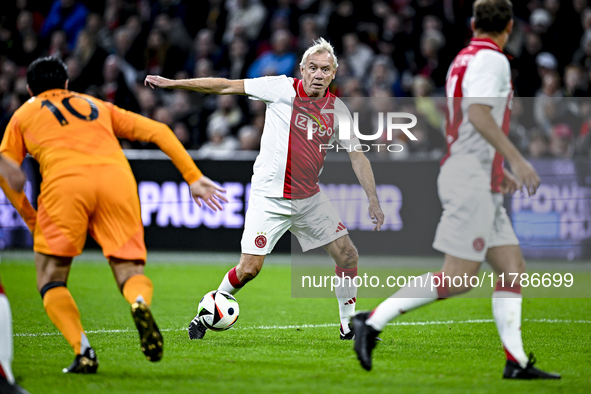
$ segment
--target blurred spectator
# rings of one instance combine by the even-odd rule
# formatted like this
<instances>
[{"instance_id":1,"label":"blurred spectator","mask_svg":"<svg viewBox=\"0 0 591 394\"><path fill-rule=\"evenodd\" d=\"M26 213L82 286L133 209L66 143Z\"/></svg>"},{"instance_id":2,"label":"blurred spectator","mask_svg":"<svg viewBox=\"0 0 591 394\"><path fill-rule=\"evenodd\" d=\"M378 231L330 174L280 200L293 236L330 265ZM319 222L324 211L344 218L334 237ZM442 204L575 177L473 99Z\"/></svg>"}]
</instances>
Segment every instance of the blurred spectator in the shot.
<instances>
[{"instance_id":1,"label":"blurred spectator","mask_svg":"<svg viewBox=\"0 0 591 394\"><path fill-rule=\"evenodd\" d=\"M101 16L97 13L90 13L87 18L85 28L89 33L94 37L96 45L100 47L106 51L113 47L113 43L111 34L107 27L103 25Z\"/></svg>"},{"instance_id":2,"label":"blurred spectator","mask_svg":"<svg viewBox=\"0 0 591 394\"><path fill-rule=\"evenodd\" d=\"M547 33L549 28L552 24L553 18L549 11L544 8L536 8L531 14L529 18L529 23L531 31L535 34L541 36ZM547 50L549 48L544 48Z\"/></svg>"},{"instance_id":3,"label":"blurred spectator","mask_svg":"<svg viewBox=\"0 0 591 394\"><path fill-rule=\"evenodd\" d=\"M78 34L84 27L88 13L88 9L83 2L75 0L54 0L51 8L46 18L41 32L41 36L47 38L56 30L62 30L66 33L68 47L71 51L74 48Z\"/></svg>"},{"instance_id":4,"label":"blurred spectator","mask_svg":"<svg viewBox=\"0 0 591 394\"><path fill-rule=\"evenodd\" d=\"M260 100L248 100L248 112L251 117L253 117L258 115L262 115L264 116L266 109L266 105L264 101Z\"/></svg>"},{"instance_id":5,"label":"blurred spectator","mask_svg":"<svg viewBox=\"0 0 591 394\"><path fill-rule=\"evenodd\" d=\"M265 38L269 37L278 30L284 29L288 30L297 36L299 33L299 24L300 12L294 0L277 0L272 2L268 11L267 21L261 33L261 38Z\"/></svg>"},{"instance_id":6,"label":"blurred spectator","mask_svg":"<svg viewBox=\"0 0 591 394\"><path fill-rule=\"evenodd\" d=\"M564 97L582 97L588 94L587 86L584 72L582 67L577 64L570 64L565 68L564 75L564 87L562 93Z\"/></svg>"},{"instance_id":7,"label":"blurred spectator","mask_svg":"<svg viewBox=\"0 0 591 394\"><path fill-rule=\"evenodd\" d=\"M367 79L367 85L366 90L371 91L378 88L392 91L397 75L392 63L390 59L384 56L377 56L374 60L370 76Z\"/></svg>"},{"instance_id":8,"label":"blurred spectator","mask_svg":"<svg viewBox=\"0 0 591 394\"><path fill-rule=\"evenodd\" d=\"M241 109L237 104L237 100L236 96L228 95L217 96L217 109L209 118L209 123L213 122L217 118L222 118L225 124L228 128L230 132L235 133L243 120L243 115Z\"/></svg>"},{"instance_id":9,"label":"blurred spectator","mask_svg":"<svg viewBox=\"0 0 591 394\"><path fill-rule=\"evenodd\" d=\"M538 66L536 60L542 48L542 44L540 36L532 32L528 32L525 36L523 49L519 57L514 60L513 63L517 72L517 76L515 84L518 94L522 97L533 97L541 85L541 79L538 72L532 72L532 70L536 70Z\"/></svg>"},{"instance_id":10,"label":"blurred spectator","mask_svg":"<svg viewBox=\"0 0 591 394\"><path fill-rule=\"evenodd\" d=\"M573 62L578 64L587 69L591 69L591 30L586 30L581 40L581 45L579 49L575 53L573 57Z\"/></svg>"},{"instance_id":11,"label":"blurred spectator","mask_svg":"<svg viewBox=\"0 0 591 394\"><path fill-rule=\"evenodd\" d=\"M416 107L416 112L422 115L433 129L437 130L441 130L444 122L442 114L437 107L435 100L431 96L433 89L433 84L429 79L420 75L414 77L412 84L412 94L415 98L414 102Z\"/></svg>"},{"instance_id":12,"label":"blurred spectator","mask_svg":"<svg viewBox=\"0 0 591 394\"><path fill-rule=\"evenodd\" d=\"M447 71L447 65L445 66L441 65L440 52L446 42L443 34L437 30L427 30L421 35L420 44L420 57L417 61L418 73L426 77L430 77L434 82L435 86L439 87L444 85Z\"/></svg>"},{"instance_id":13,"label":"blurred spectator","mask_svg":"<svg viewBox=\"0 0 591 394\"><path fill-rule=\"evenodd\" d=\"M144 116L149 118L153 118L157 103L157 100L153 89L148 87L140 86L136 90L137 98L140 110L139 113Z\"/></svg>"},{"instance_id":14,"label":"blurred spectator","mask_svg":"<svg viewBox=\"0 0 591 394\"><path fill-rule=\"evenodd\" d=\"M67 57L70 51L69 50L66 38L66 35L64 31L59 30L52 33L51 36L50 43L48 51L48 55L52 56L56 56L62 58L62 59Z\"/></svg>"},{"instance_id":15,"label":"blurred spectator","mask_svg":"<svg viewBox=\"0 0 591 394\"><path fill-rule=\"evenodd\" d=\"M169 106L168 106L171 110L172 115L175 120L179 120L184 118L192 112L192 108L191 97L189 92L184 90L176 90L171 93L172 99Z\"/></svg>"},{"instance_id":16,"label":"blurred spectator","mask_svg":"<svg viewBox=\"0 0 591 394\"><path fill-rule=\"evenodd\" d=\"M133 56L130 55L133 54L132 48L134 40L134 32L126 26L123 26L116 29L113 35L114 41L114 51L119 63L119 67L125 78L127 84L131 86L135 84L138 78L138 69L144 69L145 63L143 62L144 58L138 54ZM127 59L135 59L132 64L127 61Z\"/></svg>"},{"instance_id":17,"label":"blurred spectator","mask_svg":"<svg viewBox=\"0 0 591 394\"><path fill-rule=\"evenodd\" d=\"M412 134L418 139L415 141L408 141L407 144L408 153L415 157L438 159L444 156L446 145L444 137L438 130L433 128L422 116L417 116L417 122L416 126L412 128ZM403 136L399 135L399 140L404 140ZM401 153L395 153L399 155Z\"/></svg>"},{"instance_id":18,"label":"blurred spectator","mask_svg":"<svg viewBox=\"0 0 591 394\"><path fill-rule=\"evenodd\" d=\"M163 72L169 46L169 44L164 33L154 28L149 34L145 52L145 69L147 74L161 75Z\"/></svg>"},{"instance_id":19,"label":"blurred spectator","mask_svg":"<svg viewBox=\"0 0 591 394\"><path fill-rule=\"evenodd\" d=\"M224 61L222 67L226 76L230 79L242 79L246 78L248 68L252 62L251 55L250 57L248 44L244 38L240 37L235 37L230 44L228 51L227 57Z\"/></svg>"},{"instance_id":20,"label":"blurred spectator","mask_svg":"<svg viewBox=\"0 0 591 394\"><path fill-rule=\"evenodd\" d=\"M219 46L215 43L214 38L215 38L213 30L209 29L201 29L198 33L194 40L191 52L187 62L192 67L198 59L211 59L214 65L219 64L222 56L222 52Z\"/></svg>"},{"instance_id":21,"label":"blurred spectator","mask_svg":"<svg viewBox=\"0 0 591 394\"><path fill-rule=\"evenodd\" d=\"M381 35L381 39L378 43L378 48L381 53L392 57L395 66L399 73L403 72L405 69L409 68L409 55L412 51L411 47L412 41L410 36L407 31L404 30L404 25L400 15L397 15L392 13L387 16L384 21Z\"/></svg>"},{"instance_id":22,"label":"blurred spectator","mask_svg":"<svg viewBox=\"0 0 591 394\"><path fill-rule=\"evenodd\" d=\"M553 157L558 158L568 158L572 157L574 152L573 139L573 133L569 125L565 124L558 124L553 127L550 137L549 151Z\"/></svg>"},{"instance_id":23,"label":"blurred spectator","mask_svg":"<svg viewBox=\"0 0 591 394\"><path fill-rule=\"evenodd\" d=\"M522 123L521 118L523 116L524 110L523 99L518 97L514 97L513 101L511 113L511 120L509 126L509 132L508 137L521 153L526 153L528 149L529 141L527 129Z\"/></svg>"},{"instance_id":24,"label":"blurred spectator","mask_svg":"<svg viewBox=\"0 0 591 394\"><path fill-rule=\"evenodd\" d=\"M551 157L551 155L548 151L548 139L543 131L533 132L529 140L528 147L528 154L529 158L534 159L544 158Z\"/></svg>"},{"instance_id":25,"label":"blurred spectator","mask_svg":"<svg viewBox=\"0 0 591 394\"><path fill-rule=\"evenodd\" d=\"M261 134L262 133L258 130L254 126L246 125L239 129L238 133L238 137L240 146L239 148L240 150L255 151L259 150L260 146Z\"/></svg>"},{"instance_id":26,"label":"blurred spectator","mask_svg":"<svg viewBox=\"0 0 591 394\"><path fill-rule=\"evenodd\" d=\"M139 105L133 93L124 78L119 67L119 59L114 55L109 55L104 63L103 72L104 84L100 87L99 92L100 98L104 100L112 103L122 108L135 112L139 112L140 110Z\"/></svg>"},{"instance_id":27,"label":"blurred spectator","mask_svg":"<svg viewBox=\"0 0 591 394\"><path fill-rule=\"evenodd\" d=\"M230 128L222 117L216 117L211 120L207 126L207 141L200 149L201 152L207 156L213 157L217 154L222 154L231 152L237 150L239 147L239 142L233 137L229 135L230 131Z\"/></svg>"},{"instance_id":28,"label":"blurred spectator","mask_svg":"<svg viewBox=\"0 0 591 394\"><path fill-rule=\"evenodd\" d=\"M227 26L223 38L223 43L228 44L233 40L235 36L244 36L249 40L257 40L267 14L267 10L262 5L259 0L228 0L226 3L226 8L228 12Z\"/></svg>"},{"instance_id":29,"label":"blurred spectator","mask_svg":"<svg viewBox=\"0 0 591 394\"><path fill-rule=\"evenodd\" d=\"M348 33L342 37L343 47L343 57L348 63L354 76L358 78L365 78L369 68L374 58L374 51L367 45L360 42L357 33Z\"/></svg>"},{"instance_id":30,"label":"blurred spectator","mask_svg":"<svg viewBox=\"0 0 591 394\"><path fill-rule=\"evenodd\" d=\"M355 32L357 27L358 19L354 14L354 4L349 0L344 0L337 3L335 11L330 17L326 31L331 42L338 53L346 52L345 35Z\"/></svg>"},{"instance_id":31,"label":"blurred spectator","mask_svg":"<svg viewBox=\"0 0 591 394\"><path fill-rule=\"evenodd\" d=\"M285 30L279 30L273 34L271 41L272 45L272 50L263 54L255 60L248 70L247 75L248 78L255 78L263 76L276 75L283 75L292 76L292 72L297 61L296 53L291 52L290 44L291 36L289 32Z\"/></svg>"},{"instance_id":32,"label":"blurred spectator","mask_svg":"<svg viewBox=\"0 0 591 394\"><path fill-rule=\"evenodd\" d=\"M161 107L157 107L154 113L153 119L157 121L165 124L169 126L171 128L174 122L174 118L171 110L168 108L164 106L159 106Z\"/></svg>"},{"instance_id":33,"label":"blurred spectator","mask_svg":"<svg viewBox=\"0 0 591 394\"><path fill-rule=\"evenodd\" d=\"M37 36L32 29L24 31L20 37L19 46L14 48L13 56L10 57L14 60L17 65L24 67L28 67L29 64L37 58L42 55L43 52L38 42Z\"/></svg>"},{"instance_id":34,"label":"blurred spectator","mask_svg":"<svg viewBox=\"0 0 591 394\"><path fill-rule=\"evenodd\" d=\"M77 43L72 55L74 57L78 60L81 71L76 81L76 91L83 92L91 85L102 85L103 82L102 73L104 62L107 57L107 53L101 48L97 47L93 36L88 32L84 30L79 33Z\"/></svg>"},{"instance_id":35,"label":"blurred spectator","mask_svg":"<svg viewBox=\"0 0 591 394\"><path fill-rule=\"evenodd\" d=\"M213 65L212 61L208 59L199 59L195 64L195 65L193 73L195 78L203 78L212 77L214 76L214 72Z\"/></svg>"},{"instance_id":36,"label":"blurred spectator","mask_svg":"<svg viewBox=\"0 0 591 394\"><path fill-rule=\"evenodd\" d=\"M560 79L559 75L556 71L545 73L542 79L542 86L536 95L534 102L534 118L537 124L543 128L545 132L549 135L551 131L551 127L552 119L558 116L558 108L560 104L559 99L562 95L560 88Z\"/></svg>"},{"instance_id":37,"label":"blurred spectator","mask_svg":"<svg viewBox=\"0 0 591 394\"><path fill-rule=\"evenodd\" d=\"M298 55L301 56L313 43L313 41L317 40L320 36L319 28L317 18L316 16L309 14L301 17L300 20L301 27L300 28L300 33L298 43Z\"/></svg>"},{"instance_id":38,"label":"blurred spectator","mask_svg":"<svg viewBox=\"0 0 591 394\"><path fill-rule=\"evenodd\" d=\"M175 135L186 149L191 148L192 144L192 136L188 126L184 122L178 121L173 124L172 129Z\"/></svg>"},{"instance_id":39,"label":"blurred spectator","mask_svg":"<svg viewBox=\"0 0 591 394\"><path fill-rule=\"evenodd\" d=\"M192 39L188 34L180 18L171 19L165 12L156 17L152 31L148 39L148 51L154 51L156 54L158 65L161 69L160 74L168 78L172 78L177 71L181 70L186 63L192 44ZM155 48L154 30L159 31L159 45L165 47L165 50L160 51ZM160 59L161 55L165 59ZM149 66L153 64L149 62Z\"/></svg>"}]
</instances>

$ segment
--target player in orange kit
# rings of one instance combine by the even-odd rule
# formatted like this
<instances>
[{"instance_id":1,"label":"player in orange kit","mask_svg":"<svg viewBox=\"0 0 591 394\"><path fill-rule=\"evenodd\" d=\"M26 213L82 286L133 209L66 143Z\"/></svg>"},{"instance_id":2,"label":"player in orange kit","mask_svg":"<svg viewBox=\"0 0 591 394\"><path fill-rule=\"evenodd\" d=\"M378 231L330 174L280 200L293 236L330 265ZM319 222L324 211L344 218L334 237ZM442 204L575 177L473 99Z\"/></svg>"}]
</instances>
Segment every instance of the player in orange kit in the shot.
<instances>
[{"instance_id":1,"label":"player in orange kit","mask_svg":"<svg viewBox=\"0 0 591 394\"><path fill-rule=\"evenodd\" d=\"M203 202L214 210L222 208L220 201L226 201L222 194L223 190L202 174L169 128L163 124L121 109L111 104L89 96L68 91L68 75L66 65L57 57L46 57L35 60L27 70L28 92L32 97L15 112L8 125L0 147L0 152L20 165L28 152L38 161L43 179L38 204L37 220L34 230L34 243L37 283L47 314L72 347L76 355L75 360L64 372L79 373L95 373L98 367L98 361L81 324L79 311L66 285L73 257L81 254L88 231L101 246L104 256L108 259L118 285L124 297L131 305L131 312L140 335L142 351L149 361L158 361L162 358L163 340L149 308L153 291L152 282L144 274L146 254L137 185L128 162L116 137L155 143L170 157L189 185L193 197L200 207Z\"/></svg>"}]
</instances>

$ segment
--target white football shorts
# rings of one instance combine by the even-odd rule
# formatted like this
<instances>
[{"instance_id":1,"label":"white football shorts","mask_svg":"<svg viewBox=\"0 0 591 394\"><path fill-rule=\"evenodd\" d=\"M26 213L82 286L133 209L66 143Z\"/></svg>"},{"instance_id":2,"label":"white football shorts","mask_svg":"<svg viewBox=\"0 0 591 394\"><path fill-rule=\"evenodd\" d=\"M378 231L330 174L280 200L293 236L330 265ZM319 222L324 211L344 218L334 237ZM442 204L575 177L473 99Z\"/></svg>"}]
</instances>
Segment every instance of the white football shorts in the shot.
<instances>
[{"instance_id":1,"label":"white football shorts","mask_svg":"<svg viewBox=\"0 0 591 394\"><path fill-rule=\"evenodd\" d=\"M443 213L437 228L433 245L435 249L449 255L463 259L479 262L484 261L488 248L509 245L520 245L514 231L511 222L503 205L503 194L494 193L479 186L484 184L473 177L470 184L458 182L458 174L450 168L446 168L447 161L442 168L438 180L438 190L443 209ZM465 177L462 173L460 179ZM490 177L487 184L490 185Z\"/></svg>"},{"instance_id":2,"label":"white football shorts","mask_svg":"<svg viewBox=\"0 0 591 394\"><path fill-rule=\"evenodd\" d=\"M325 245L349 233L328 198L322 191L311 197L303 199L274 198L251 194L245 220L245 225L241 242L241 253L256 255L265 255L270 253L277 242L286 231L290 230L297 238L304 252Z\"/></svg>"}]
</instances>

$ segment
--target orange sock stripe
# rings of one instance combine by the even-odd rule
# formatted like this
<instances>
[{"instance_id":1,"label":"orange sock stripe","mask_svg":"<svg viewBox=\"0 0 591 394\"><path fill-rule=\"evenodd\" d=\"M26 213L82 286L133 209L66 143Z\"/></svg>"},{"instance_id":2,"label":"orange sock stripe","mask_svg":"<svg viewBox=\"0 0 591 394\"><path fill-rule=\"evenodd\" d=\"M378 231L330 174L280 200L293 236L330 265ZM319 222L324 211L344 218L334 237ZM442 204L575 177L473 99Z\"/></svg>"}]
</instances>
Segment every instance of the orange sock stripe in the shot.
<instances>
[{"instance_id":1,"label":"orange sock stripe","mask_svg":"<svg viewBox=\"0 0 591 394\"><path fill-rule=\"evenodd\" d=\"M43 303L46 311L49 317L56 327L64 336L67 341L71 346L76 354L80 354L81 344L81 336L84 331L80 319L80 314L76 304L67 287L60 286L48 290L43 297Z\"/></svg>"},{"instance_id":2,"label":"orange sock stripe","mask_svg":"<svg viewBox=\"0 0 591 394\"><path fill-rule=\"evenodd\" d=\"M142 296L145 301L147 305L151 305L152 298L153 292L153 284L149 278L142 274L138 274L131 277L126 281L123 287L122 291L123 295L127 301L131 304L135 302L138 296Z\"/></svg>"}]
</instances>

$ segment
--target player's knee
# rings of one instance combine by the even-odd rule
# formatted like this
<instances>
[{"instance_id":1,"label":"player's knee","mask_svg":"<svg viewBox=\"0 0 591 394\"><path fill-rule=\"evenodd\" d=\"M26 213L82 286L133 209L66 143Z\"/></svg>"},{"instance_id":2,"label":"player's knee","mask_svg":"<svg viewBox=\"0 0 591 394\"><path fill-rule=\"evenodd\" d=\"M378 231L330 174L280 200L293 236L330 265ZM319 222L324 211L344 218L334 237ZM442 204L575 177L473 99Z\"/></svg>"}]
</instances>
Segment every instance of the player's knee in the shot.
<instances>
[{"instance_id":1,"label":"player's knee","mask_svg":"<svg viewBox=\"0 0 591 394\"><path fill-rule=\"evenodd\" d=\"M341 268L353 268L357 266L358 261L359 257L357 249L352 245L344 248L341 252Z\"/></svg>"},{"instance_id":2,"label":"player's knee","mask_svg":"<svg viewBox=\"0 0 591 394\"><path fill-rule=\"evenodd\" d=\"M238 279L243 283L245 283L253 279L257 276L260 271L260 267L259 267L252 265L247 265L240 270L243 277Z\"/></svg>"}]
</instances>

